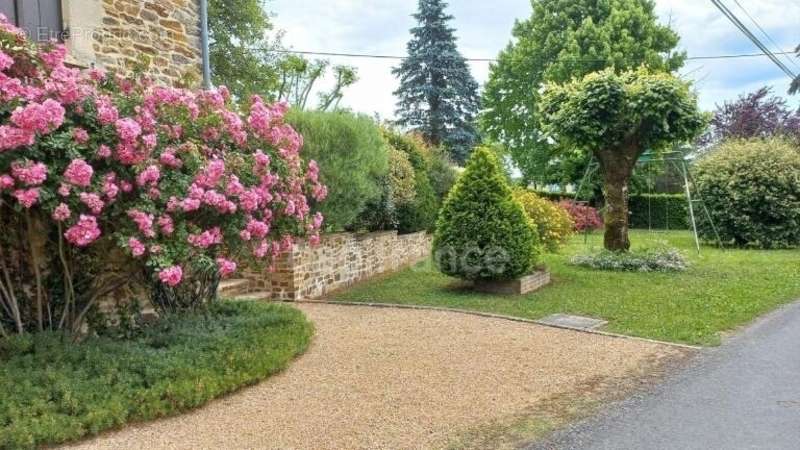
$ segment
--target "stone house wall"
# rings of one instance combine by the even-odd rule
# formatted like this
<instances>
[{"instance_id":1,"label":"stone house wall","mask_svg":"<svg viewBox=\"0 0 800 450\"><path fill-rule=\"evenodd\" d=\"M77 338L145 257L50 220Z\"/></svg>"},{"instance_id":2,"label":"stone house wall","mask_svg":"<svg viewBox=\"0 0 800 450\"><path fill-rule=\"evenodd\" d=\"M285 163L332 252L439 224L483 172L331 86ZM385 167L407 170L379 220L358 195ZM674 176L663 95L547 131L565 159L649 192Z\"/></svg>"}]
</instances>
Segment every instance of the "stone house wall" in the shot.
<instances>
[{"instance_id":1,"label":"stone house wall","mask_svg":"<svg viewBox=\"0 0 800 450\"><path fill-rule=\"evenodd\" d=\"M429 257L431 251L432 237L424 232L400 235L395 231L364 234L342 233L323 235L320 245L313 247L304 242L298 243L292 253L281 258L274 272L247 270L243 273L250 282L247 290L267 294L271 299L286 300L317 299L331 292L384 273L395 271L412 265Z\"/></svg>"},{"instance_id":2,"label":"stone house wall","mask_svg":"<svg viewBox=\"0 0 800 450\"><path fill-rule=\"evenodd\" d=\"M81 67L95 66L128 74L144 54L151 59L149 72L159 84L173 85L188 75L198 80L201 72L202 56L200 36L199 0L62 0L62 12L65 35L64 41L68 51L68 62Z\"/></svg>"}]
</instances>

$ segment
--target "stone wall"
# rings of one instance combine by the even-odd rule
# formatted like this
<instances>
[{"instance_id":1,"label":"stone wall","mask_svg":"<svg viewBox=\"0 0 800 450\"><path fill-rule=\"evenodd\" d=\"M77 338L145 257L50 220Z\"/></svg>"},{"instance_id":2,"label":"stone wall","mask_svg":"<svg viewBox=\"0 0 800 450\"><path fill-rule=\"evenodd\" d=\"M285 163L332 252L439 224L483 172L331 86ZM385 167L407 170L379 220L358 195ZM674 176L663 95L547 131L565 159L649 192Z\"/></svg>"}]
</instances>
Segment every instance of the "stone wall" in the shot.
<instances>
[{"instance_id":1,"label":"stone wall","mask_svg":"<svg viewBox=\"0 0 800 450\"><path fill-rule=\"evenodd\" d=\"M152 59L149 72L158 83L173 85L188 75L196 80L200 77L202 56L200 41L199 0L67 0L62 2L64 24L69 33L66 43L69 55L68 62L79 66L88 67L93 65L107 69L113 69L128 74L144 55Z\"/></svg>"},{"instance_id":2,"label":"stone wall","mask_svg":"<svg viewBox=\"0 0 800 450\"><path fill-rule=\"evenodd\" d=\"M302 242L295 246L294 251L279 261L274 272L246 270L245 275L250 282L248 288L273 299L288 300L313 299L320 298L333 291L380 274L395 271L412 265L430 256L432 237L424 232L402 235L398 235L396 231L365 234L340 233L323 236L321 243L314 247Z\"/></svg>"}]
</instances>

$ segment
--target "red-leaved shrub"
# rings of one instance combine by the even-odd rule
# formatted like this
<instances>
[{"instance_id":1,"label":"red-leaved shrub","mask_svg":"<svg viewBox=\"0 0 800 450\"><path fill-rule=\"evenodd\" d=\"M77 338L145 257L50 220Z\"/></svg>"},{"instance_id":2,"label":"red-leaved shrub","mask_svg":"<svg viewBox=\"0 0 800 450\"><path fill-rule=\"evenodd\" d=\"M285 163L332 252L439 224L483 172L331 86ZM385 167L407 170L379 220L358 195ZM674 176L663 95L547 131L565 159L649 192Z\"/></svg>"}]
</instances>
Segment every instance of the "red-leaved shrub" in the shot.
<instances>
[{"instance_id":1,"label":"red-leaved shrub","mask_svg":"<svg viewBox=\"0 0 800 450\"><path fill-rule=\"evenodd\" d=\"M603 227L603 221L596 208L570 200L563 200L558 204L568 211L574 222L575 230L579 232L602 229Z\"/></svg>"}]
</instances>

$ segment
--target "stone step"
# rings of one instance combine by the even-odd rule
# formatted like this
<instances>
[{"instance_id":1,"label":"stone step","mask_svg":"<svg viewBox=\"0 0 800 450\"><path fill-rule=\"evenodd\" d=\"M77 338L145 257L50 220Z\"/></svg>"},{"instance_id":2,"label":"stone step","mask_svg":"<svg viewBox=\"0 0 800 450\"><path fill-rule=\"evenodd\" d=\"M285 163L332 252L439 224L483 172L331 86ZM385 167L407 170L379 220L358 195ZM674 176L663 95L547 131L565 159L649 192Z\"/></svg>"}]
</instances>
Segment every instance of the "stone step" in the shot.
<instances>
[{"instance_id":1,"label":"stone step","mask_svg":"<svg viewBox=\"0 0 800 450\"><path fill-rule=\"evenodd\" d=\"M221 281L218 288L218 295L223 298L232 297L246 293L249 289L251 284L250 280L244 279L232 279Z\"/></svg>"},{"instance_id":2,"label":"stone step","mask_svg":"<svg viewBox=\"0 0 800 450\"><path fill-rule=\"evenodd\" d=\"M232 300L237 301L266 301L271 300L271 292L253 292L245 294L239 295L232 298Z\"/></svg>"}]
</instances>

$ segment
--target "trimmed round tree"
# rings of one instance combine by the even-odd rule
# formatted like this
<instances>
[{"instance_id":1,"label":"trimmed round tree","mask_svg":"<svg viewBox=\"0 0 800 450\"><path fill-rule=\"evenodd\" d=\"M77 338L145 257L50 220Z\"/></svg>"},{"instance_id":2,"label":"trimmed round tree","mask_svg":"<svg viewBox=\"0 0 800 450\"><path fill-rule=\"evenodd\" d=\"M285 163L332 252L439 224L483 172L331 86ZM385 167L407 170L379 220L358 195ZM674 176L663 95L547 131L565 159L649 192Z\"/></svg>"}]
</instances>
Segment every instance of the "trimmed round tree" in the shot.
<instances>
[{"instance_id":1,"label":"trimmed round tree","mask_svg":"<svg viewBox=\"0 0 800 450\"><path fill-rule=\"evenodd\" d=\"M537 236L521 205L515 201L495 155L485 149L478 149L470 157L465 170L447 198L439 216L433 244L435 262L444 274L472 281L509 280L527 274L538 260L540 249Z\"/></svg>"},{"instance_id":2,"label":"trimmed round tree","mask_svg":"<svg viewBox=\"0 0 800 450\"><path fill-rule=\"evenodd\" d=\"M568 148L591 153L598 160L603 178L603 189L606 202L604 247L613 251L628 251L630 247L628 228L628 202L629 184L637 161L647 149L657 152L677 144L695 139L705 128L707 118L698 110L696 97L691 90L689 84L668 73L653 73L644 68L618 74L610 69L590 74L582 79L561 85L549 85L544 92L541 108L543 127L547 133Z\"/></svg>"}]
</instances>

